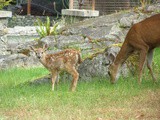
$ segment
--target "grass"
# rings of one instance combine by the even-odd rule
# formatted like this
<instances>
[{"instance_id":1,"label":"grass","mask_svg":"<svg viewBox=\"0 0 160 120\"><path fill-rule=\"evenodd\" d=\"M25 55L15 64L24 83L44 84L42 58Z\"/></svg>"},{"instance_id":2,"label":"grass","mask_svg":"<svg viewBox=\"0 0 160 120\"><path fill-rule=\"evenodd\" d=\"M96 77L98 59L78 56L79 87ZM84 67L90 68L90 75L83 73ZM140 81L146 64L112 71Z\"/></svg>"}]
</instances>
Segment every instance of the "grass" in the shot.
<instances>
[{"instance_id":1,"label":"grass","mask_svg":"<svg viewBox=\"0 0 160 120\"><path fill-rule=\"evenodd\" d=\"M56 88L54 92L51 91L51 84L47 83L43 84L29 84L28 81L31 81L48 73L46 69L42 68L22 69L18 68L0 72L0 119L5 120L18 120L16 119L25 120L88 120L135 120L139 119L152 120L160 119L160 113L159 115L160 107L160 81L156 84L153 83L151 77L146 70L144 75L142 85L138 85L137 81L135 77L130 76L126 78L120 78L116 85L111 85L107 79L97 78L93 78L93 80L88 82L80 81L78 82L77 91L72 93L68 91L70 85L70 81L66 82L62 81ZM160 51L159 49L157 49L154 58L154 70L158 79L160 77L159 72L160 63L158 63L160 55L158 55Z\"/></svg>"}]
</instances>

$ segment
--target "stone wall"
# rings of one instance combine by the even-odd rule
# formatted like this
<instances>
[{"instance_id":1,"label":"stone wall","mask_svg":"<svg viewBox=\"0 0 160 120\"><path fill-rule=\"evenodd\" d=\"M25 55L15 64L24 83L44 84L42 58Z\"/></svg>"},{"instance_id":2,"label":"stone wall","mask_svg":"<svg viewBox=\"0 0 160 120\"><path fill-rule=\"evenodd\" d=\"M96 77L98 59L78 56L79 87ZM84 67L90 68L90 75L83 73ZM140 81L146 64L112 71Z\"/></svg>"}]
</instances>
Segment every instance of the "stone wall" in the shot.
<instances>
[{"instance_id":1,"label":"stone wall","mask_svg":"<svg viewBox=\"0 0 160 120\"><path fill-rule=\"evenodd\" d=\"M35 24L37 20L38 19L42 20L42 22L46 21L46 16L26 16L14 15L13 17L8 19L8 27L23 26L35 26ZM53 23L51 22L57 18L53 16L54 17L50 16L51 24Z\"/></svg>"},{"instance_id":2,"label":"stone wall","mask_svg":"<svg viewBox=\"0 0 160 120\"><path fill-rule=\"evenodd\" d=\"M88 78L86 79L96 76L100 76L105 77L107 74L107 63L109 63L107 58L105 54L100 54L96 57L92 59L88 58L85 58L101 50L104 50L106 46L107 46L113 43L115 38L114 35L110 35L115 32L115 34L123 36L121 37L122 39L124 35L120 31L117 22L124 15L121 13L118 14L117 14L95 18L90 19L70 25L71 26L66 26L61 29L61 34L56 36L56 41L54 37L55 36L49 36L42 39L38 42L34 39L39 37L36 31L36 27L32 26L24 26L26 27L20 26L16 26L12 28L6 28L6 33L0 37L0 41L1 45L0 49L0 69L6 69L16 67L30 67L37 66L41 65L36 58L33 52L31 51L30 50L30 46L35 46L40 43L43 44L48 44L50 47L50 51L47 52L53 52L61 50L67 48L76 48L81 49L82 54L84 61L79 68L80 75L83 79ZM90 37L92 40L90 41L88 37ZM97 43L96 40L101 40ZM93 40L96 42L90 42ZM113 27L115 28L113 31ZM119 42L122 40L118 40Z\"/></svg>"},{"instance_id":3,"label":"stone wall","mask_svg":"<svg viewBox=\"0 0 160 120\"><path fill-rule=\"evenodd\" d=\"M8 19L12 17L12 12L8 11L4 11L0 10L0 35L6 34L5 33L4 28L6 28L8 24Z\"/></svg>"},{"instance_id":4,"label":"stone wall","mask_svg":"<svg viewBox=\"0 0 160 120\"><path fill-rule=\"evenodd\" d=\"M150 7L151 11L149 14L142 13L138 11L135 12L133 11L123 13L119 13L87 19L83 21L75 23L71 25L65 26L59 30L61 34L56 36L56 41L54 36L49 36L42 39L38 42L34 39L38 38L38 35L34 26L18 26L11 28L7 28L1 29L6 32L0 36L0 69L4 69L16 67L30 67L37 66L41 65L36 58L34 54L30 49L30 46L36 46L42 44L48 44L50 48L49 53L58 51L67 48L72 48L81 49L82 56L84 60L82 64L81 64L79 68L80 78L86 79L97 76L104 77L108 76L108 71L109 63L114 62L107 56L113 55L111 56L116 56L120 48L120 47L113 45L117 44L122 43L128 31L132 25L144 19L157 13L158 10L160 10L160 5L158 4ZM125 65L122 72L126 75L126 68L124 71ZM157 12L152 11L154 10Z\"/></svg>"},{"instance_id":5,"label":"stone wall","mask_svg":"<svg viewBox=\"0 0 160 120\"><path fill-rule=\"evenodd\" d=\"M128 23L135 20L139 20L139 21L143 19L148 16L139 17L139 14L133 12L128 14L121 13L104 16L99 17L86 20L73 24L69 26L66 26L61 29L61 34L56 36L56 41L54 36L49 36L42 39L38 42L34 39L38 37L35 27L28 26L24 27L20 26L17 26L13 28L6 28L6 34L1 36L0 41L1 45L0 49L0 68L5 69L15 67L30 67L37 66L41 65L36 58L34 54L30 49L30 46L35 46L43 44L47 44L50 48L49 53L59 51L66 48L72 48L81 49L82 56L85 61L80 65L79 69L80 77L86 80L90 78L97 76L104 77L108 76L108 66L111 61L109 57L105 57L112 53L115 57L120 48L115 46L111 50L110 48L105 51L104 50L109 46L113 44L122 43L126 34L129 29ZM99 51L104 51L100 54L94 55L95 54L101 52ZM120 28L121 24L123 24L124 28ZM125 18L127 20L121 20ZM124 21L120 23L118 21ZM130 18L130 20L127 19Z\"/></svg>"},{"instance_id":6,"label":"stone wall","mask_svg":"<svg viewBox=\"0 0 160 120\"><path fill-rule=\"evenodd\" d=\"M37 19L39 19L43 22L45 22L47 17L47 16L36 16L30 15L32 16L23 15L25 16L19 15L13 15L11 18L5 19L7 22L7 27L12 28L16 26L36 26ZM71 16L64 16L66 17L61 17L66 21L64 22L71 24L69 23L73 23L81 21L87 19L87 17L83 18L85 17ZM52 26L54 22L59 20L62 18L59 16L60 17L56 16L48 16L50 19L50 20Z\"/></svg>"}]
</instances>

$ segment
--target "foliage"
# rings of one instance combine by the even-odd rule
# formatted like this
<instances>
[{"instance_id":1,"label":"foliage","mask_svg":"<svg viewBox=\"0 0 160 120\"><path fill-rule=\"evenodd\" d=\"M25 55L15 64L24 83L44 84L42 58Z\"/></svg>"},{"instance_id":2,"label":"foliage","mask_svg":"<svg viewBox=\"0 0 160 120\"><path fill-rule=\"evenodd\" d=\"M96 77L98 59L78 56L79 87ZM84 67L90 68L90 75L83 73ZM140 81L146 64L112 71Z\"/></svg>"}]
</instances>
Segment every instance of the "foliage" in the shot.
<instances>
[{"instance_id":1,"label":"foliage","mask_svg":"<svg viewBox=\"0 0 160 120\"><path fill-rule=\"evenodd\" d=\"M0 10L4 7L9 5L11 1L12 3L12 0L0 0Z\"/></svg>"},{"instance_id":2,"label":"foliage","mask_svg":"<svg viewBox=\"0 0 160 120\"><path fill-rule=\"evenodd\" d=\"M147 5L151 4L153 0L141 0L139 1L141 6L139 7L134 7L134 11L137 12L147 12L146 9Z\"/></svg>"},{"instance_id":3,"label":"foliage","mask_svg":"<svg viewBox=\"0 0 160 120\"><path fill-rule=\"evenodd\" d=\"M151 0L140 0L141 6L143 11L145 9L146 5L150 4L151 2Z\"/></svg>"},{"instance_id":4,"label":"foliage","mask_svg":"<svg viewBox=\"0 0 160 120\"><path fill-rule=\"evenodd\" d=\"M39 19L37 19L36 25L38 25L38 28L37 26L36 30L40 37L40 39L47 36L53 35L55 38L56 41L56 35L60 34L58 32L58 28L59 22L55 22L54 20L53 24L54 24L52 28L51 26L51 22L49 17L47 15L47 18L45 22L44 23Z\"/></svg>"}]
</instances>

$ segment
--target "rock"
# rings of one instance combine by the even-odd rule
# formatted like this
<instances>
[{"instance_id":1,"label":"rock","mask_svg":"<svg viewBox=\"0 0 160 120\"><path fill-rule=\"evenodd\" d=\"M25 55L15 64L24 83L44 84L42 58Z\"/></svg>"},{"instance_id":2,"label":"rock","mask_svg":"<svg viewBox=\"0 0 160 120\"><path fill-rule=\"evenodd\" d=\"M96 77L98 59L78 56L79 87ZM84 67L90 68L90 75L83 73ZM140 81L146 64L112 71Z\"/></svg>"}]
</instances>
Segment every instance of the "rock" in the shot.
<instances>
[{"instance_id":1,"label":"rock","mask_svg":"<svg viewBox=\"0 0 160 120\"><path fill-rule=\"evenodd\" d=\"M160 3L157 3L155 6L155 4L147 6L146 11L150 12L159 11L160 11Z\"/></svg>"},{"instance_id":2,"label":"rock","mask_svg":"<svg viewBox=\"0 0 160 120\"><path fill-rule=\"evenodd\" d=\"M120 19L120 26L124 28L130 27L132 24L132 20L128 17L124 17Z\"/></svg>"},{"instance_id":3,"label":"rock","mask_svg":"<svg viewBox=\"0 0 160 120\"><path fill-rule=\"evenodd\" d=\"M123 16L119 21L120 27L125 28L129 28L134 24L134 20L138 20L136 19L140 16L139 15L133 12L130 12L130 13Z\"/></svg>"},{"instance_id":4,"label":"rock","mask_svg":"<svg viewBox=\"0 0 160 120\"><path fill-rule=\"evenodd\" d=\"M100 77L104 78L102 77L106 78L108 75L108 67L107 65L108 61L107 57L103 54L99 54L99 55L91 60L92 59L87 59L83 61L79 67L79 71L81 79L86 80L91 79L93 77Z\"/></svg>"},{"instance_id":5,"label":"rock","mask_svg":"<svg viewBox=\"0 0 160 120\"><path fill-rule=\"evenodd\" d=\"M7 45L2 37L0 37L0 55L3 55L8 54L7 47Z\"/></svg>"},{"instance_id":6,"label":"rock","mask_svg":"<svg viewBox=\"0 0 160 120\"><path fill-rule=\"evenodd\" d=\"M108 35L104 36L107 38L112 41L117 42L115 43L119 42L123 42L124 40L125 34L127 33L124 33L122 27L121 29L117 23L114 25L113 25Z\"/></svg>"},{"instance_id":7,"label":"rock","mask_svg":"<svg viewBox=\"0 0 160 120\"><path fill-rule=\"evenodd\" d=\"M57 47L58 49L62 49L76 46L76 44L80 44L79 45L84 43L86 42L82 36L76 35L71 35L67 36L61 35L59 36L58 37L57 35L56 40L54 36L48 36L44 38L43 37L40 41L41 44L46 44L51 48Z\"/></svg>"},{"instance_id":8,"label":"rock","mask_svg":"<svg viewBox=\"0 0 160 120\"><path fill-rule=\"evenodd\" d=\"M31 67L35 66L39 65L39 66L41 65L36 58L32 57L27 57L26 55L20 54L14 54L10 55L1 55L0 58L0 67L1 65L0 70L4 69L8 69L14 67L29 67L33 66Z\"/></svg>"},{"instance_id":9,"label":"rock","mask_svg":"<svg viewBox=\"0 0 160 120\"><path fill-rule=\"evenodd\" d=\"M62 33L62 34L67 35L79 35L88 36L92 38L99 39L103 38L107 35L111 28L123 15L122 13L118 13L116 14L109 15L103 16L99 16L101 17L87 19L81 22L73 24L74 25L68 26L63 28Z\"/></svg>"},{"instance_id":10,"label":"rock","mask_svg":"<svg viewBox=\"0 0 160 120\"><path fill-rule=\"evenodd\" d=\"M28 82L32 85L36 85L48 83L51 83L51 75L47 75L36 79L34 81Z\"/></svg>"},{"instance_id":11,"label":"rock","mask_svg":"<svg viewBox=\"0 0 160 120\"><path fill-rule=\"evenodd\" d=\"M7 28L7 34L12 35L12 34L15 35L15 34L20 35L33 35L31 36L35 35L38 35L36 29L39 27L35 26L24 26L26 27L20 26L16 26L13 28Z\"/></svg>"},{"instance_id":12,"label":"rock","mask_svg":"<svg viewBox=\"0 0 160 120\"><path fill-rule=\"evenodd\" d=\"M113 62L117 55L120 49L120 47L118 46L112 46L106 49L105 50L105 56L107 57L108 61L107 65L108 63L108 65L113 63Z\"/></svg>"}]
</instances>

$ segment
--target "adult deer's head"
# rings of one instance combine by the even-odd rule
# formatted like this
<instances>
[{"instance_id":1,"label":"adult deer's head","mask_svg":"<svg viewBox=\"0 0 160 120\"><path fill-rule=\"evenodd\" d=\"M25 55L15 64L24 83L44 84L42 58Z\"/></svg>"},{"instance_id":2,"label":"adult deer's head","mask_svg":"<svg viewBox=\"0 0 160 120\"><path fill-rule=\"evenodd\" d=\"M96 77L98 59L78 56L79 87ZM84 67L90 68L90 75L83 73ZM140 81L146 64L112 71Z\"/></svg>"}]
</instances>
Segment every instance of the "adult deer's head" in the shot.
<instances>
[{"instance_id":1,"label":"adult deer's head","mask_svg":"<svg viewBox=\"0 0 160 120\"><path fill-rule=\"evenodd\" d=\"M118 77L117 73L118 71L117 67L114 66L117 66L113 63L115 59L115 54L111 53L107 55L109 61L108 65L109 63L108 74L110 77L110 81L113 85L115 83Z\"/></svg>"}]
</instances>

